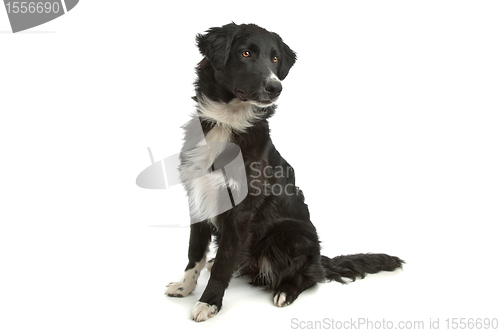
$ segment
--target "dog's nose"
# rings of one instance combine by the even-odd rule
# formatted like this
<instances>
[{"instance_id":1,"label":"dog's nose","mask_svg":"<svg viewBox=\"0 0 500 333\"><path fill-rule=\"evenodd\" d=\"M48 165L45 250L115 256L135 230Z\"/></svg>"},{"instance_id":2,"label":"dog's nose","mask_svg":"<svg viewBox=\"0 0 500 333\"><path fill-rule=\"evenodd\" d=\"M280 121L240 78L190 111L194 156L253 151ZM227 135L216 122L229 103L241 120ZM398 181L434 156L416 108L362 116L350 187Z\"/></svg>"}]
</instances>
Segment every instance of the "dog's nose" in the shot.
<instances>
[{"instance_id":1,"label":"dog's nose","mask_svg":"<svg viewBox=\"0 0 500 333\"><path fill-rule=\"evenodd\" d=\"M265 84L265 88L267 92L268 92L271 99L276 97L279 96L282 90L282 86L280 82L276 80L270 80Z\"/></svg>"}]
</instances>

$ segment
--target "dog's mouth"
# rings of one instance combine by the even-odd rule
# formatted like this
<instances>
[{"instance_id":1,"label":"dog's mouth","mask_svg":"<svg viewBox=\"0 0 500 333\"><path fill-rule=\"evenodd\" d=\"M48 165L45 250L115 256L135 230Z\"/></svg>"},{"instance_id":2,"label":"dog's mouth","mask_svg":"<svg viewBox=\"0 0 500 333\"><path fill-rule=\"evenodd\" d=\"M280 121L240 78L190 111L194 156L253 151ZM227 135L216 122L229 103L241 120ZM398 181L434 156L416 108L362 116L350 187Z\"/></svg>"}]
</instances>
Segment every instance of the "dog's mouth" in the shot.
<instances>
[{"instance_id":1,"label":"dog's mouth","mask_svg":"<svg viewBox=\"0 0 500 333\"><path fill-rule=\"evenodd\" d=\"M252 93L249 95L247 94L243 91L239 89L236 89L236 94L237 98L241 100L241 101L248 102L259 107L267 107L273 105L278 99L278 97L273 98L271 99L267 98L263 98L257 93Z\"/></svg>"},{"instance_id":2,"label":"dog's mouth","mask_svg":"<svg viewBox=\"0 0 500 333\"><path fill-rule=\"evenodd\" d=\"M266 100L262 101L250 101L250 103L256 106L261 107L268 107L274 104L275 102L276 101L269 100Z\"/></svg>"}]
</instances>

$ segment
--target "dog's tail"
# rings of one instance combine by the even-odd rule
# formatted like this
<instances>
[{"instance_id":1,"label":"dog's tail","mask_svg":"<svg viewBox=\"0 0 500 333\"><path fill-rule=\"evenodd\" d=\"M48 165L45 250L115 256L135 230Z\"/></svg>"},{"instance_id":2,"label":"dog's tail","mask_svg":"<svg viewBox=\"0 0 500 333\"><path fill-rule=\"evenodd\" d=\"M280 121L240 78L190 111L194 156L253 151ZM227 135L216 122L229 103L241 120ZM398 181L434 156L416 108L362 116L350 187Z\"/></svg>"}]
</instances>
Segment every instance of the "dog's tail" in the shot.
<instances>
[{"instance_id":1,"label":"dog's tail","mask_svg":"<svg viewBox=\"0 0 500 333\"><path fill-rule=\"evenodd\" d=\"M347 278L354 282L358 278L364 278L368 274L377 273L381 271L393 271L398 268L402 268L404 261L397 257L384 254L374 254L370 253L366 254L343 255L331 258L321 255L321 263L325 271L325 276L329 281L334 280L341 283L346 283L342 278Z\"/></svg>"}]
</instances>

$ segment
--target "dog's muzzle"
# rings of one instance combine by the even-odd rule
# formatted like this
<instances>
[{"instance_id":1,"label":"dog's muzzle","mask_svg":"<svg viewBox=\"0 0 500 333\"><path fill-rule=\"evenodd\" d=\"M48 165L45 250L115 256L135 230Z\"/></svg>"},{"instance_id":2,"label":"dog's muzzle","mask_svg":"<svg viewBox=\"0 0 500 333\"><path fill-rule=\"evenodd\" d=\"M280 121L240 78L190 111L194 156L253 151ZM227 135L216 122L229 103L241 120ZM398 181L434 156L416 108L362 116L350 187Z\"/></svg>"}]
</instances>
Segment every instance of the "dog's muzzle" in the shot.
<instances>
[{"instance_id":1,"label":"dog's muzzle","mask_svg":"<svg viewBox=\"0 0 500 333\"><path fill-rule=\"evenodd\" d=\"M280 81L274 80L269 80L265 85L265 89L269 97L269 100L274 100L278 98L281 93L282 89L282 86Z\"/></svg>"},{"instance_id":2,"label":"dog's muzzle","mask_svg":"<svg viewBox=\"0 0 500 333\"><path fill-rule=\"evenodd\" d=\"M256 91L249 94L244 91L240 89L236 89L236 95L240 100L245 101L253 102L257 105L270 105L276 102L282 91L282 86L280 81L276 80L268 80L261 91Z\"/></svg>"}]
</instances>

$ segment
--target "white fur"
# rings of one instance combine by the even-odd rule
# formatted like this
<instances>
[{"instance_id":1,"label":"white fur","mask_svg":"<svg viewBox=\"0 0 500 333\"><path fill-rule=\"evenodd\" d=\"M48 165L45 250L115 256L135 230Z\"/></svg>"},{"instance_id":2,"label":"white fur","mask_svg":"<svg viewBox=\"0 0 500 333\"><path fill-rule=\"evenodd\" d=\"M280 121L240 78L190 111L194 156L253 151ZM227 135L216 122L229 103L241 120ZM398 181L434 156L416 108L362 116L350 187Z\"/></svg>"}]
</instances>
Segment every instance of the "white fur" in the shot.
<instances>
[{"instance_id":1,"label":"white fur","mask_svg":"<svg viewBox=\"0 0 500 333\"><path fill-rule=\"evenodd\" d=\"M275 295L273 300L275 305L279 307L283 307L287 305L289 305L290 304L286 302L286 294L285 292L281 292Z\"/></svg>"},{"instance_id":2,"label":"white fur","mask_svg":"<svg viewBox=\"0 0 500 333\"><path fill-rule=\"evenodd\" d=\"M204 139L200 141L197 147L184 153L186 158L186 163L180 167L180 178L185 185L188 192L191 213L194 222L205 220L218 214L219 203L216 202L219 190L226 186L226 181L221 171L211 172L210 168L217 157L222 151L224 147L222 143L230 141L231 135L230 131L226 128L217 124L210 131Z\"/></svg>"},{"instance_id":3,"label":"white fur","mask_svg":"<svg viewBox=\"0 0 500 333\"><path fill-rule=\"evenodd\" d=\"M210 169L217 157L221 154L225 147L224 143L231 142L233 132L244 132L260 116L254 112L254 108L251 104L235 99L228 103L224 103L212 101L203 96L199 101L200 118L206 119L214 123L214 126L198 144L196 148L184 152L186 162L180 167L180 178L185 185L188 192L192 222L196 222L209 219L220 214L222 208L230 204L230 200L227 196L227 202L218 202L220 190L228 186L233 189L238 189L240 185L233 179L226 179L220 169L212 173Z\"/></svg>"},{"instance_id":4,"label":"white fur","mask_svg":"<svg viewBox=\"0 0 500 333\"><path fill-rule=\"evenodd\" d=\"M206 261L205 256L201 261L195 264L195 267L186 271L185 272L182 280L178 282L174 282L169 284L166 289L165 294L171 297L184 297L190 294L195 288L200 274L205 265Z\"/></svg>"},{"instance_id":5,"label":"white fur","mask_svg":"<svg viewBox=\"0 0 500 333\"><path fill-rule=\"evenodd\" d=\"M270 81L277 81L281 82L281 81L271 70L271 73L268 79Z\"/></svg>"},{"instance_id":6,"label":"white fur","mask_svg":"<svg viewBox=\"0 0 500 333\"><path fill-rule=\"evenodd\" d=\"M227 103L213 101L203 96L199 100L199 104L198 109L201 117L217 124L231 131L238 132L245 132L247 128L251 127L255 121L260 118L259 114L255 112L254 106L249 102L242 101L236 98Z\"/></svg>"},{"instance_id":7,"label":"white fur","mask_svg":"<svg viewBox=\"0 0 500 333\"><path fill-rule=\"evenodd\" d=\"M217 314L218 310L216 305L210 305L206 303L202 302L197 302L194 307L192 311L192 316L194 321L199 322L204 321L210 318L216 314Z\"/></svg>"},{"instance_id":8,"label":"white fur","mask_svg":"<svg viewBox=\"0 0 500 333\"><path fill-rule=\"evenodd\" d=\"M228 205L231 201L222 203L218 200L220 189L226 186L225 178L221 170L215 171L217 172L208 173L204 176L188 182L189 189L188 193L189 197L189 202L192 215L192 221L194 222L207 220L221 213L221 208L224 204Z\"/></svg>"},{"instance_id":9,"label":"white fur","mask_svg":"<svg viewBox=\"0 0 500 333\"><path fill-rule=\"evenodd\" d=\"M266 257L262 257L260 260L260 264L259 279L267 285L272 285L272 270L270 265L269 262Z\"/></svg>"}]
</instances>

